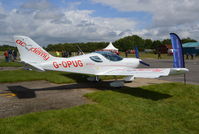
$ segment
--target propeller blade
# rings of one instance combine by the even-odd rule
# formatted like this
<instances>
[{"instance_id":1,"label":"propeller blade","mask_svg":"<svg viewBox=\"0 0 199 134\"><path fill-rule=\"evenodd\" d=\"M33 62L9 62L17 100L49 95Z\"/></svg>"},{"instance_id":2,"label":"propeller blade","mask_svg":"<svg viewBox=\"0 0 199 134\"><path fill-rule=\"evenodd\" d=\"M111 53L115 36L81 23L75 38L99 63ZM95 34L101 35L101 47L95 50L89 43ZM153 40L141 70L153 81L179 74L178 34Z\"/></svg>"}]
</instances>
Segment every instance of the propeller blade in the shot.
<instances>
[{"instance_id":1,"label":"propeller blade","mask_svg":"<svg viewBox=\"0 0 199 134\"><path fill-rule=\"evenodd\" d=\"M144 62L140 60L140 63L146 66L151 66L149 64Z\"/></svg>"},{"instance_id":2,"label":"propeller blade","mask_svg":"<svg viewBox=\"0 0 199 134\"><path fill-rule=\"evenodd\" d=\"M137 47L134 48L135 52L135 57L139 59L139 52ZM144 65L146 66L150 66L150 65L146 63L141 60L139 62Z\"/></svg>"}]
</instances>

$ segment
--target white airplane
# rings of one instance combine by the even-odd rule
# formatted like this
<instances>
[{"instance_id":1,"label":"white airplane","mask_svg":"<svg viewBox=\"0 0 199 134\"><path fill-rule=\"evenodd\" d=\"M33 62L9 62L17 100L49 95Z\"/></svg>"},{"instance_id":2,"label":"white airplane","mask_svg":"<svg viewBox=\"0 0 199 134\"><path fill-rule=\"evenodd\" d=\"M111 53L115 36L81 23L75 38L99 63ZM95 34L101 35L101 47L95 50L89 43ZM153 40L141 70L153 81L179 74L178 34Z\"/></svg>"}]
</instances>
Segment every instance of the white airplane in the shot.
<instances>
[{"instance_id":1,"label":"white airplane","mask_svg":"<svg viewBox=\"0 0 199 134\"><path fill-rule=\"evenodd\" d=\"M170 34L174 51L174 68L137 68L139 64L143 64L148 65L138 58L123 58L113 53L104 51L98 51L87 54L66 58L55 57L51 55L31 39L25 36L14 36L15 42L20 54L21 61L27 65L31 66L31 68L40 71L44 71L48 70L68 72L94 75L96 77L89 77L88 80L93 81L98 81L100 76L106 75L119 76L126 76L123 81L115 81L109 84L114 87L122 87L125 81L129 82L135 79L133 78L158 78L163 76L167 76L177 74L183 74L189 71L184 67L184 59L181 48L182 50L181 42L179 38L176 34L172 33Z\"/></svg>"}]
</instances>

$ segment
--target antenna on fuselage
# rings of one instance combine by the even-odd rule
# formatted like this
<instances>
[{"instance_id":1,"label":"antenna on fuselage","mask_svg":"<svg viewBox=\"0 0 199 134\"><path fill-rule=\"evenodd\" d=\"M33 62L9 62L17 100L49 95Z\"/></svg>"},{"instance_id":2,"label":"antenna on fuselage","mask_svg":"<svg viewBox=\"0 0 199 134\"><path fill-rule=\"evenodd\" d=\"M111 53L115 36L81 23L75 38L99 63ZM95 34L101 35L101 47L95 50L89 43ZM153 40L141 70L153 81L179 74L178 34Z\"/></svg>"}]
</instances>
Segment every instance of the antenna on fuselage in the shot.
<instances>
[{"instance_id":1,"label":"antenna on fuselage","mask_svg":"<svg viewBox=\"0 0 199 134\"><path fill-rule=\"evenodd\" d=\"M85 54L79 46L80 45L76 45L80 52L84 55Z\"/></svg>"}]
</instances>

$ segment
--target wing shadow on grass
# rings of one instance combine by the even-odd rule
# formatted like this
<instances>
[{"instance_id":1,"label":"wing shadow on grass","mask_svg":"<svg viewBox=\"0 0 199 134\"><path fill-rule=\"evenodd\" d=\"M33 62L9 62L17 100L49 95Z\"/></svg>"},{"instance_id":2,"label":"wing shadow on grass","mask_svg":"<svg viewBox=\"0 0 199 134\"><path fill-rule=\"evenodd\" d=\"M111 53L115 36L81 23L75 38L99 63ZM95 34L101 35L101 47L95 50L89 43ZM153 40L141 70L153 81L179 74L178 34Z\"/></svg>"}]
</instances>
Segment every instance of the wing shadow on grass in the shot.
<instances>
[{"instance_id":1,"label":"wing shadow on grass","mask_svg":"<svg viewBox=\"0 0 199 134\"><path fill-rule=\"evenodd\" d=\"M31 89L21 86L9 86L8 88L11 92L15 93L18 98L21 99L30 98L34 98L36 97L36 93L35 92L43 91L58 90L68 90L77 89L88 88L92 88L100 90L110 90L121 93L131 95L137 97L153 100L155 101L165 99L172 97L171 95L158 92L154 91L147 90L141 87L134 88L128 87L117 88L113 88L109 86L110 81L108 82L101 82L97 83L91 82L82 83L74 84L70 84L59 86L51 87L36 89Z\"/></svg>"},{"instance_id":2,"label":"wing shadow on grass","mask_svg":"<svg viewBox=\"0 0 199 134\"><path fill-rule=\"evenodd\" d=\"M156 101L169 98L172 97L171 95L157 92L153 91L147 90L143 88L138 87L136 88L124 87L126 88L122 89L117 90L119 89L113 90L121 93L123 93L128 94L133 96L142 98L147 99L153 100Z\"/></svg>"}]
</instances>

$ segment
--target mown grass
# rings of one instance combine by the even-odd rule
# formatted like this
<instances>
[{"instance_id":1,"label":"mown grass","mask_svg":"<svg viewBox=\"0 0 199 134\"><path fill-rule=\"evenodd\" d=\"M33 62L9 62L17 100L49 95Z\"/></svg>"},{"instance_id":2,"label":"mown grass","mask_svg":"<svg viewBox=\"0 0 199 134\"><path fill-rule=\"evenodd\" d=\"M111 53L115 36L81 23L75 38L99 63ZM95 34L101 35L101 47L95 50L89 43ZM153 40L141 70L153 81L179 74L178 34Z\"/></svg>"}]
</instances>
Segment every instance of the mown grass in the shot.
<instances>
[{"instance_id":1,"label":"mown grass","mask_svg":"<svg viewBox=\"0 0 199 134\"><path fill-rule=\"evenodd\" d=\"M0 67L22 67L23 65L23 64L16 61L14 62L5 62L5 60L0 60Z\"/></svg>"},{"instance_id":2,"label":"mown grass","mask_svg":"<svg viewBox=\"0 0 199 134\"><path fill-rule=\"evenodd\" d=\"M19 116L0 119L0 133L26 133L30 134L37 133L42 133L46 134L51 133L61 134L65 133L74 134L91 134L95 133L104 134L106 133L111 134L119 134L123 133L128 134L169 134L198 134L199 130L198 125L199 127L199 86L193 85L186 85L178 83L171 83L167 84L161 84L141 87L139 88L135 88L109 89L85 95L97 103L95 104L89 104L62 110L52 110L44 112L33 113Z\"/></svg>"},{"instance_id":3,"label":"mown grass","mask_svg":"<svg viewBox=\"0 0 199 134\"><path fill-rule=\"evenodd\" d=\"M50 82L61 84L62 83L68 83L81 82L85 82L87 81L87 77L90 77L90 75L80 74L70 73L62 72L50 71L42 72L32 71L24 70L20 69L22 70L16 70L4 71L0 71L0 83L13 82L29 81L40 80L46 80ZM103 77L99 77L103 80L111 79L116 78L124 78L120 76L115 77L113 76L101 76Z\"/></svg>"}]
</instances>

